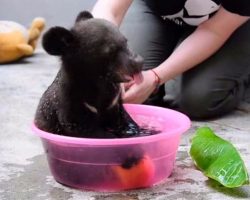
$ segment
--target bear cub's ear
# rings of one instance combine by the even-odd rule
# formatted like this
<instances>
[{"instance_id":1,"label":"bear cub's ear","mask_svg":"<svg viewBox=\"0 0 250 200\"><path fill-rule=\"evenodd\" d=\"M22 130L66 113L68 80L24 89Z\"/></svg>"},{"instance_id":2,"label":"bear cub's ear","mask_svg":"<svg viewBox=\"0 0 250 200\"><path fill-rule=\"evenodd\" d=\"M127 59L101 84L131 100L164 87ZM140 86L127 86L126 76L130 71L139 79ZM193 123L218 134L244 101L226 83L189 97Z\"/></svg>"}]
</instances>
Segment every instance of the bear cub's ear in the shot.
<instances>
[{"instance_id":1,"label":"bear cub's ear","mask_svg":"<svg viewBox=\"0 0 250 200\"><path fill-rule=\"evenodd\" d=\"M61 55L65 53L70 45L74 40L74 37L72 33L68 30L62 27L54 27L50 29L44 34L42 41L42 45L43 47L47 52L48 53L52 55Z\"/></svg>"},{"instance_id":2,"label":"bear cub's ear","mask_svg":"<svg viewBox=\"0 0 250 200\"><path fill-rule=\"evenodd\" d=\"M77 17L75 22L78 22L82 20L86 20L92 18L93 18L93 16L90 12L86 11L83 11L79 13Z\"/></svg>"}]
</instances>

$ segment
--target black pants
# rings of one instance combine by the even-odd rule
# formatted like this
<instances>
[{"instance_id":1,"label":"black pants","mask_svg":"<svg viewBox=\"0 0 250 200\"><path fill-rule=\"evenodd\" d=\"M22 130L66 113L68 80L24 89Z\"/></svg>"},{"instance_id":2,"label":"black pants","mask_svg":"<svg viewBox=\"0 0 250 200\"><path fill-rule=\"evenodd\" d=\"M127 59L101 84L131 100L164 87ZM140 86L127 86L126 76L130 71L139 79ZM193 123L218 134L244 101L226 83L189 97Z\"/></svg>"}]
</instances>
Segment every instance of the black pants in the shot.
<instances>
[{"instance_id":1,"label":"black pants","mask_svg":"<svg viewBox=\"0 0 250 200\"><path fill-rule=\"evenodd\" d=\"M235 32L222 48L211 57L202 63L186 72L174 80L168 81L165 85L165 89L166 93L165 97L166 103L160 105L165 105L168 107L173 107L185 113L192 118L197 119L202 119L221 116L233 110L240 102L243 98L247 87L249 86L250 76L250 20ZM143 0L139 1L135 0L129 10L121 26L121 30L128 39L130 46L137 53L144 57L145 61L145 69L157 67L161 63L171 54L178 44L194 31L195 27L180 26L170 21L164 21L153 13ZM159 95L163 98L163 93L164 87Z\"/></svg>"}]
</instances>

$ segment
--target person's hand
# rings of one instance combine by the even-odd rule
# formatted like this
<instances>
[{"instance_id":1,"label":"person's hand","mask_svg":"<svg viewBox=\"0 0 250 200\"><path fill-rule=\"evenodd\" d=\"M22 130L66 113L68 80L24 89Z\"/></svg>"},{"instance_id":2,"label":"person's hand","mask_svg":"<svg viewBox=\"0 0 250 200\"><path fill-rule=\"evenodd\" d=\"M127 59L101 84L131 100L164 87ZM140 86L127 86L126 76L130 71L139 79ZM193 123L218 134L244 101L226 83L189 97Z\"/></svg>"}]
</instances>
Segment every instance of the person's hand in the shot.
<instances>
[{"instance_id":1,"label":"person's hand","mask_svg":"<svg viewBox=\"0 0 250 200\"><path fill-rule=\"evenodd\" d=\"M140 81L136 81L138 80L136 78L128 83L126 83L124 84L124 88L123 99L124 103L143 103L151 94L156 89L155 74L150 70L146 71L143 71L141 74Z\"/></svg>"}]
</instances>

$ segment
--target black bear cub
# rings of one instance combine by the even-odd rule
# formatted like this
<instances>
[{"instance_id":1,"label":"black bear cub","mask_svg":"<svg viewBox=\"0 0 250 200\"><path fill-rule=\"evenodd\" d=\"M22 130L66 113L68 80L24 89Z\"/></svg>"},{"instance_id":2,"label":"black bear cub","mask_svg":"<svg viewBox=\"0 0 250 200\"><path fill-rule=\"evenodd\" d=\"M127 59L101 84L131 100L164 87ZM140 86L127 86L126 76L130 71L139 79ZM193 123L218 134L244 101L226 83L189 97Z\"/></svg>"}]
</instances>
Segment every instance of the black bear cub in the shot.
<instances>
[{"instance_id":1,"label":"black bear cub","mask_svg":"<svg viewBox=\"0 0 250 200\"><path fill-rule=\"evenodd\" d=\"M95 19L88 11L83 11L78 16L73 27L69 30L62 27L54 27L50 29L44 34L42 43L43 47L49 54L61 57L61 67L55 79L45 92L40 100L35 117L35 123L37 127L45 131L57 134L76 137L99 138L115 138L134 137L140 135L141 130L125 110L122 104L120 83L127 81L128 77L140 72L143 64L141 57L131 52L128 48L126 38L121 34L116 26L109 22L103 19Z\"/></svg>"}]
</instances>

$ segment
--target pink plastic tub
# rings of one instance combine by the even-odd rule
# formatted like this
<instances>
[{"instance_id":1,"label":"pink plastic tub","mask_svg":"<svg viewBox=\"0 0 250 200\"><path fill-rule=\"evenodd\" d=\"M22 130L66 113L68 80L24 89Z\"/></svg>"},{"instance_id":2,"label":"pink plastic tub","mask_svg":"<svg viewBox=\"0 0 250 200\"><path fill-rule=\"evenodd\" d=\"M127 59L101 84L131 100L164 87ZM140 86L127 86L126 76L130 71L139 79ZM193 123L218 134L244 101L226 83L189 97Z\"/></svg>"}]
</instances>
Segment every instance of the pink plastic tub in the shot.
<instances>
[{"instance_id":1,"label":"pink plastic tub","mask_svg":"<svg viewBox=\"0 0 250 200\"><path fill-rule=\"evenodd\" d=\"M127 104L125 107L132 117L139 125L153 127L161 132L157 134L148 136L132 138L118 139L94 139L78 138L55 135L38 129L34 124L32 128L35 134L41 138L46 153L49 166L52 174L59 183L75 188L99 191L116 191L139 188L148 187L153 185L161 181L169 176L173 170L176 154L178 148L181 135L190 128L190 121L188 117L181 113L173 110L152 106ZM133 164L134 159L140 160ZM133 166L128 166L130 162Z\"/></svg>"}]
</instances>

